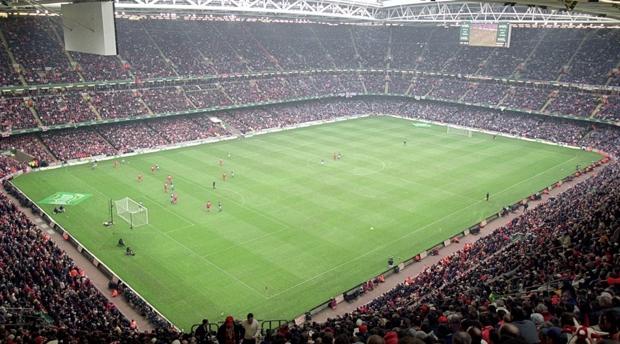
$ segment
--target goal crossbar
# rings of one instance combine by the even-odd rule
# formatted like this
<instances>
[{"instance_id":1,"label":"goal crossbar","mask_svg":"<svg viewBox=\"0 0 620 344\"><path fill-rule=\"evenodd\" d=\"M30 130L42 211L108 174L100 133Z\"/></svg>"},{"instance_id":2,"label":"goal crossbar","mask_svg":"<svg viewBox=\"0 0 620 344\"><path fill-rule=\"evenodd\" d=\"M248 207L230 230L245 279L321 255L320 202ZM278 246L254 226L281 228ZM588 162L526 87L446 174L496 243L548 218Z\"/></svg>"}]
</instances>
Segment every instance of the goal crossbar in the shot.
<instances>
[{"instance_id":1,"label":"goal crossbar","mask_svg":"<svg viewBox=\"0 0 620 344\"><path fill-rule=\"evenodd\" d=\"M457 135L466 136L471 138L473 134L473 131L469 129L465 128L461 128L452 126L447 126L446 133L448 134L452 134Z\"/></svg>"},{"instance_id":2,"label":"goal crossbar","mask_svg":"<svg viewBox=\"0 0 620 344\"><path fill-rule=\"evenodd\" d=\"M116 214L121 218L130 224L130 228L140 227L141 226L148 225L148 209L141 204L135 201L128 197L126 197L119 200L114 200L114 205L116 209Z\"/></svg>"}]
</instances>

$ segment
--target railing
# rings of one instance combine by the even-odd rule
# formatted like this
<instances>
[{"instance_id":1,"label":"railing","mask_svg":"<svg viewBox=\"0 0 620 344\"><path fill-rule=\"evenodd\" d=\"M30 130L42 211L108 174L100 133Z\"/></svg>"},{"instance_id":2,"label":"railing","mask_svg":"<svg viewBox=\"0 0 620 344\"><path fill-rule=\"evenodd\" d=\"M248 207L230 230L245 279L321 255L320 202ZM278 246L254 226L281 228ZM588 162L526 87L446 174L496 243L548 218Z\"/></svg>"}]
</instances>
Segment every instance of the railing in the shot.
<instances>
[{"instance_id":1,"label":"railing","mask_svg":"<svg viewBox=\"0 0 620 344\"><path fill-rule=\"evenodd\" d=\"M266 335L266 331L272 331L277 329L284 324L288 324L292 322L289 320L278 319L276 320L257 320L261 326L261 335ZM218 330L224 323L223 321L219 321L214 323L210 322L208 324L208 329L209 333L213 334L218 332ZM198 327L203 324L195 324L191 326L191 333L194 333Z\"/></svg>"}]
</instances>

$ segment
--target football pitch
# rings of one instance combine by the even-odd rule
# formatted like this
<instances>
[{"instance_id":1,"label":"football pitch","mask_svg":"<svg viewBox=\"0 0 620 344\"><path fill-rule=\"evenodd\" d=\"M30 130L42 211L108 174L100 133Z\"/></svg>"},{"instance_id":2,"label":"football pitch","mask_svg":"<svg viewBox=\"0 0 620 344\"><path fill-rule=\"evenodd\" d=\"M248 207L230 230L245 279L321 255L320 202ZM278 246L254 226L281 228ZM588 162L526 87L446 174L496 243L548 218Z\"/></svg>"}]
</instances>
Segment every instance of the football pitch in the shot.
<instances>
[{"instance_id":1,"label":"football pitch","mask_svg":"<svg viewBox=\"0 0 620 344\"><path fill-rule=\"evenodd\" d=\"M101 260L175 324L186 330L206 317L215 322L230 314L240 317L251 311L260 319L290 319L385 270L388 257L401 261L433 246L508 205L545 187L598 159L597 153L477 133L470 137L446 133L443 126L417 126L411 121L390 117L369 117L130 157L116 169L111 160L102 162L94 169L88 164L32 173L16 178L13 182L50 215L54 206L41 202L59 192L84 194L64 214L54 215L55 219ZM101 224L109 218L108 202L125 197L141 202L148 208L149 224L135 229L118 217L109 229ZM167 175L173 175L178 204L173 205L163 187ZM117 244L120 237L137 253L129 258ZM209 213L204 207L207 200L215 204ZM152 174L149 167L157 163L161 169ZM333 160L334 152L343 154L341 159ZM145 175L142 183L136 181L139 174ZM217 202L222 201L222 212L218 211ZM227 181L222 180L222 173L228 173Z\"/></svg>"}]
</instances>

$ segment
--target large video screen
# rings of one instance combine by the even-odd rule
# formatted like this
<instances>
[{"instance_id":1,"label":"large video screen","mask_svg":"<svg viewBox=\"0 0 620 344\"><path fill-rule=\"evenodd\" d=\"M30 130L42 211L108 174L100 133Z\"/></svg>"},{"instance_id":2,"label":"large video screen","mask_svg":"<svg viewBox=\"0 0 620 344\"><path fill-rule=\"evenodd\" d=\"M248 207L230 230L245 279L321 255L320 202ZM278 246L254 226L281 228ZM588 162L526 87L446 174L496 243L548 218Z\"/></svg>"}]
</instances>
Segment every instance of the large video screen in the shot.
<instances>
[{"instance_id":1,"label":"large video screen","mask_svg":"<svg viewBox=\"0 0 620 344\"><path fill-rule=\"evenodd\" d=\"M461 44L473 46L496 47L501 47L508 48L510 44L510 40L511 28L509 23L472 23L463 24L461 27L459 40Z\"/></svg>"}]
</instances>

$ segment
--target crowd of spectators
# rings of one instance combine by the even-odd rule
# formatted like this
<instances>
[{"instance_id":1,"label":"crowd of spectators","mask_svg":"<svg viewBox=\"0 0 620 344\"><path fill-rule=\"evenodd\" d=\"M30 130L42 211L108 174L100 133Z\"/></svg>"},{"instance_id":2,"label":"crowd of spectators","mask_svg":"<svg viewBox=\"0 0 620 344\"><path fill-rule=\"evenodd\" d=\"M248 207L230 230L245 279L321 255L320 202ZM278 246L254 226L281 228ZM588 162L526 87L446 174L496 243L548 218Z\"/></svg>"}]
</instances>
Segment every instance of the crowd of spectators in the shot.
<instances>
[{"instance_id":1,"label":"crowd of spectators","mask_svg":"<svg viewBox=\"0 0 620 344\"><path fill-rule=\"evenodd\" d=\"M254 38L268 51L274 62L278 67L284 70L301 70L330 68L334 67L333 60L327 56L327 52L309 26L283 23L275 25L271 23L254 23L249 24L250 30L254 34ZM288 44L295 40L295 45Z\"/></svg>"},{"instance_id":2,"label":"crowd of spectators","mask_svg":"<svg viewBox=\"0 0 620 344\"><path fill-rule=\"evenodd\" d=\"M616 43L620 41L620 32L617 30L599 30L589 32L579 49L575 53L572 60L565 73L561 75L561 81L591 84L605 84L609 77L609 72L617 66L616 56L620 56L620 45Z\"/></svg>"},{"instance_id":3,"label":"crowd of spectators","mask_svg":"<svg viewBox=\"0 0 620 344\"><path fill-rule=\"evenodd\" d=\"M418 56L415 60L411 59L412 62L415 61L415 70L441 72L447 60L453 57L461 47L458 45L457 38L449 28L441 27L434 27L429 31L405 30L419 37L413 40L421 40L423 46L415 52L413 56ZM464 69L464 74L467 74Z\"/></svg>"},{"instance_id":4,"label":"crowd of spectators","mask_svg":"<svg viewBox=\"0 0 620 344\"><path fill-rule=\"evenodd\" d=\"M461 78L426 76L399 73L392 75L376 72L361 73L355 72L344 72L245 78L215 81L206 81L192 85L178 86L141 87L130 89L117 89L111 88L81 92L56 90L34 94L0 98L0 131L7 132L16 129L24 129L65 124L74 124L87 121L128 118L136 116L186 111L232 105L244 105L263 102L277 102L309 97L336 96L346 94L382 94L387 93L395 95L426 96L437 99L527 110L543 111L555 115L566 115L615 121L620 118L618 107L618 95L614 93L603 95L597 93L569 91L560 91L556 88L532 85L526 86L511 86L507 84L492 82L479 82ZM41 121L39 125L31 108Z\"/></svg>"},{"instance_id":5,"label":"crowd of spectators","mask_svg":"<svg viewBox=\"0 0 620 344\"><path fill-rule=\"evenodd\" d=\"M196 120L196 118L188 117L182 117L178 118L163 118L149 122L146 124L166 140L171 143L177 143L196 140L225 135L226 131L220 124L210 121L208 117L203 120Z\"/></svg>"},{"instance_id":6,"label":"crowd of spectators","mask_svg":"<svg viewBox=\"0 0 620 344\"><path fill-rule=\"evenodd\" d=\"M40 137L41 141L45 144L58 160L65 161L72 159L79 159L99 155L109 155L116 154L115 149L100 135L95 130L86 128L79 128L41 133Z\"/></svg>"},{"instance_id":7,"label":"crowd of spectators","mask_svg":"<svg viewBox=\"0 0 620 344\"><path fill-rule=\"evenodd\" d=\"M547 100L550 91L544 89L521 87L515 87L506 91L507 95L503 99L500 105L508 108L512 108L537 111L541 109Z\"/></svg>"},{"instance_id":8,"label":"crowd of spectators","mask_svg":"<svg viewBox=\"0 0 620 344\"><path fill-rule=\"evenodd\" d=\"M469 83L469 89L461 99L465 102L480 104L491 105L497 105L504 97L509 88L508 86L488 83Z\"/></svg>"},{"instance_id":9,"label":"crowd of spectators","mask_svg":"<svg viewBox=\"0 0 620 344\"><path fill-rule=\"evenodd\" d=\"M226 29L221 23L213 22L192 22L182 24L176 23L180 26L179 30L183 30L190 41L202 48L201 53L213 67L218 75L241 74L248 73L250 69L247 64L247 60L239 54L226 36Z\"/></svg>"},{"instance_id":10,"label":"crowd of spectators","mask_svg":"<svg viewBox=\"0 0 620 344\"><path fill-rule=\"evenodd\" d=\"M518 76L520 72L524 71L529 57L533 50L540 44L541 40L546 34L545 30L524 28L517 30L511 30L510 49L492 49L487 60L483 62L480 72L482 74L504 78L514 78Z\"/></svg>"},{"instance_id":11,"label":"crowd of spectators","mask_svg":"<svg viewBox=\"0 0 620 344\"><path fill-rule=\"evenodd\" d=\"M256 80L257 85L257 89L259 90L258 96L258 100L263 101L276 101L278 100L295 98L296 96L295 91L299 85L293 85L286 80L285 78L281 77L275 77L277 78L260 79Z\"/></svg>"},{"instance_id":12,"label":"crowd of spectators","mask_svg":"<svg viewBox=\"0 0 620 344\"><path fill-rule=\"evenodd\" d=\"M418 30L410 30L405 27L393 27L391 30L392 42L401 42L398 44L391 44L390 49L391 55L387 55L387 61L391 68L398 70L412 70L417 69L418 64L423 60L422 54L426 52L426 44L432 31L425 27Z\"/></svg>"},{"instance_id":13,"label":"crowd of spectators","mask_svg":"<svg viewBox=\"0 0 620 344\"><path fill-rule=\"evenodd\" d=\"M255 80L244 81L240 80L234 80L232 81L228 81L221 83L225 93L231 98L234 104L238 104L255 103L261 101L261 92L257 85L257 81Z\"/></svg>"},{"instance_id":14,"label":"crowd of spectators","mask_svg":"<svg viewBox=\"0 0 620 344\"><path fill-rule=\"evenodd\" d=\"M233 104L230 99L222 90L219 84L211 84L204 86L205 85L189 87L191 86L184 87L184 91L187 96L195 107L204 109L219 106L225 106Z\"/></svg>"},{"instance_id":15,"label":"crowd of spectators","mask_svg":"<svg viewBox=\"0 0 620 344\"><path fill-rule=\"evenodd\" d=\"M365 77L364 75L360 74L360 79L364 84L367 93L376 94L385 94L385 88L386 82L384 74L374 74L369 74Z\"/></svg>"},{"instance_id":16,"label":"crowd of spectators","mask_svg":"<svg viewBox=\"0 0 620 344\"><path fill-rule=\"evenodd\" d=\"M14 129L32 128L37 126L34 116L22 98L16 98L0 97L0 132L10 131Z\"/></svg>"},{"instance_id":17,"label":"crowd of spectators","mask_svg":"<svg viewBox=\"0 0 620 344\"><path fill-rule=\"evenodd\" d=\"M365 101L331 101L318 101L296 104L298 105L279 105L267 108L259 108L255 109L239 110L226 114L221 117L227 126L235 128L243 134L270 128L279 128L306 122L331 119L339 117L370 113L370 106Z\"/></svg>"},{"instance_id":18,"label":"crowd of spectators","mask_svg":"<svg viewBox=\"0 0 620 344\"><path fill-rule=\"evenodd\" d=\"M469 89L470 83L462 80L454 79L438 79L433 81L433 87L428 96L438 99L454 100L457 101L461 99L466 93Z\"/></svg>"},{"instance_id":19,"label":"crowd of spectators","mask_svg":"<svg viewBox=\"0 0 620 344\"><path fill-rule=\"evenodd\" d=\"M594 94L585 93L563 92L555 92L551 96L552 100L546 110L546 112L569 115L584 117L590 117L597 105L599 100L599 96Z\"/></svg>"},{"instance_id":20,"label":"crowd of spectators","mask_svg":"<svg viewBox=\"0 0 620 344\"><path fill-rule=\"evenodd\" d=\"M535 43L536 47L527 58L523 65L520 67L518 75L520 78L538 80L556 80L564 73L566 73L566 67L565 63L569 62L576 51L575 47L579 47L582 42L587 36L588 30L575 30L565 31L561 29L549 29L543 31L541 40Z\"/></svg>"},{"instance_id":21,"label":"crowd of spectators","mask_svg":"<svg viewBox=\"0 0 620 344\"><path fill-rule=\"evenodd\" d=\"M63 30L51 17L19 17L12 16L0 20L0 28L6 39L12 53L19 67L19 71L27 83L35 84L78 82L80 78L64 53L63 42L59 40L55 30Z\"/></svg>"},{"instance_id":22,"label":"crowd of spectators","mask_svg":"<svg viewBox=\"0 0 620 344\"><path fill-rule=\"evenodd\" d=\"M164 57L160 48L152 39L143 26L143 21L131 21L117 20L116 23L118 51L120 56L124 61L123 67L128 70L137 78L141 80L152 78L171 77L176 75L169 60Z\"/></svg>"},{"instance_id":23,"label":"crowd of spectators","mask_svg":"<svg viewBox=\"0 0 620 344\"><path fill-rule=\"evenodd\" d=\"M141 100L141 94L139 90L121 90L117 91L112 91L90 92L88 96L90 102L95 108L103 119L122 118L128 118L134 116L145 115L149 114L148 110Z\"/></svg>"},{"instance_id":24,"label":"crowd of spectators","mask_svg":"<svg viewBox=\"0 0 620 344\"><path fill-rule=\"evenodd\" d=\"M412 76L407 74L396 74L388 76L388 87L389 85L388 94L400 94L404 95L408 94L408 91L412 81Z\"/></svg>"},{"instance_id":25,"label":"crowd of spectators","mask_svg":"<svg viewBox=\"0 0 620 344\"><path fill-rule=\"evenodd\" d=\"M188 33L181 27L171 22L152 20L143 22L144 29L148 31L154 43L162 51L163 55L171 61L171 64L179 75L210 75L215 74L215 69L213 65L209 64L202 54L202 50L195 42L188 38Z\"/></svg>"},{"instance_id":26,"label":"crowd of spectators","mask_svg":"<svg viewBox=\"0 0 620 344\"><path fill-rule=\"evenodd\" d=\"M503 113L492 110L480 109L469 109L459 105L450 105L427 102L414 102L405 104L402 109L404 116L420 118L446 123L507 133L513 135L536 139L544 139L555 142L566 143L580 147L580 141L591 128L587 125L576 122L543 117L517 114Z\"/></svg>"},{"instance_id":27,"label":"crowd of spectators","mask_svg":"<svg viewBox=\"0 0 620 344\"><path fill-rule=\"evenodd\" d=\"M329 62L324 64L328 68L333 64L336 68L351 69L360 68L360 60L358 57L351 33L351 28L347 26L336 26L314 25L309 28L318 39L322 48L322 50L329 59Z\"/></svg>"},{"instance_id":28,"label":"crowd of spectators","mask_svg":"<svg viewBox=\"0 0 620 344\"><path fill-rule=\"evenodd\" d=\"M8 175L17 172L22 166L14 159L10 156L0 155L0 178L6 175Z\"/></svg>"},{"instance_id":29,"label":"crowd of spectators","mask_svg":"<svg viewBox=\"0 0 620 344\"><path fill-rule=\"evenodd\" d=\"M61 94L33 97L34 106L38 116L44 125L48 126L51 125L74 123L96 120L96 116L80 93L64 93Z\"/></svg>"},{"instance_id":30,"label":"crowd of spectators","mask_svg":"<svg viewBox=\"0 0 620 344\"><path fill-rule=\"evenodd\" d=\"M119 59L115 57L90 54L75 52L70 52L71 56L77 65L77 71L82 74L85 80L106 81L122 80L131 79L131 75L128 69L123 65Z\"/></svg>"},{"instance_id":31,"label":"crowd of spectators","mask_svg":"<svg viewBox=\"0 0 620 344\"><path fill-rule=\"evenodd\" d=\"M163 87L161 88L150 88L141 90L141 96L145 104L150 108L153 113L168 113L194 109L194 107L183 91L182 87Z\"/></svg>"},{"instance_id":32,"label":"crowd of spectators","mask_svg":"<svg viewBox=\"0 0 620 344\"><path fill-rule=\"evenodd\" d=\"M319 94L341 94L349 91L348 89L349 85L342 80L339 75L329 74L319 74L311 77L315 84L315 88Z\"/></svg>"},{"instance_id":33,"label":"crowd of spectators","mask_svg":"<svg viewBox=\"0 0 620 344\"><path fill-rule=\"evenodd\" d=\"M133 20L119 19L117 23L119 56L97 56L72 52L66 54L62 47L62 27L54 17L9 16L0 21L0 28L7 39L9 49L20 66L16 69L11 67L8 55L0 53L0 70L6 71L0 81L4 85L18 84L18 70L28 84L63 83L84 80L112 80L136 78L141 80L160 77L217 75L280 70L307 70L331 68L354 68L418 70L443 73L572 82L605 85L619 62L620 51L618 47L619 33L615 29L512 28L511 48L474 47L458 44L458 28L406 26L398 27L247 22L171 20L155 19Z\"/></svg>"},{"instance_id":34,"label":"crowd of spectators","mask_svg":"<svg viewBox=\"0 0 620 344\"><path fill-rule=\"evenodd\" d=\"M49 235L43 232L12 204L4 194L0 194L0 282L0 316L3 324L10 324L25 318L39 318L33 327L24 329L0 326L0 340L9 343L43 343L53 339L62 339L57 337L60 332L66 339L93 336L121 331L129 327L129 322L92 284L81 269L61 250L49 239ZM49 320L54 326L45 326ZM35 339L40 336L44 338Z\"/></svg>"},{"instance_id":35,"label":"crowd of spectators","mask_svg":"<svg viewBox=\"0 0 620 344\"><path fill-rule=\"evenodd\" d=\"M118 153L127 153L142 148L151 148L164 145L170 143L157 132L144 123L138 122L131 122L120 124L106 125L98 127L97 130L101 136L115 148Z\"/></svg>"},{"instance_id":36,"label":"crowd of spectators","mask_svg":"<svg viewBox=\"0 0 620 344\"><path fill-rule=\"evenodd\" d=\"M221 29L220 31L227 42L234 42L234 49L244 62L249 70L254 72L276 70L277 61L269 51L258 41L252 30L251 26L239 25L229 22L225 22L220 25Z\"/></svg>"},{"instance_id":37,"label":"crowd of spectators","mask_svg":"<svg viewBox=\"0 0 620 344\"><path fill-rule=\"evenodd\" d=\"M40 140L36 139L31 135L21 135L17 136L12 136L0 139L0 151L7 151L18 150L27 154L33 157L42 164L45 165L44 162L48 164L54 162L55 159L44 146Z\"/></svg>"},{"instance_id":38,"label":"crowd of spectators","mask_svg":"<svg viewBox=\"0 0 620 344\"><path fill-rule=\"evenodd\" d=\"M388 59L387 55L389 43L390 30L386 27L379 27L375 28L371 27L358 27L360 28L351 29L352 40L355 45L356 56L360 66L372 69L378 68L379 69L385 68Z\"/></svg>"},{"instance_id":39,"label":"crowd of spectators","mask_svg":"<svg viewBox=\"0 0 620 344\"><path fill-rule=\"evenodd\" d=\"M19 85L20 83L18 75L15 71L13 67L9 57L5 51L0 51L0 85L9 85L7 86L15 85Z\"/></svg>"},{"instance_id":40,"label":"crowd of spectators","mask_svg":"<svg viewBox=\"0 0 620 344\"><path fill-rule=\"evenodd\" d=\"M617 338L620 276L620 222L620 166L614 161L599 170L595 176L523 215L440 262L351 314L319 324L310 322L300 326L284 326L276 332L266 334L263 344L351 343L453 343L534 344L539 343L566 344L572 334L573 319L609 333L604 338ZM100 154L112 154L169 143L227 134L232 127L244 133L264 129L364 113L389 113L504 132L522 136L602 149L616 156L620 151L620 131L611 127L591 127L578 122L421 101L416 102L376 98L358 99L336 99L221 112L191 117L176 117L90 128L41 133L42 142L61 160ZM96 334L108 342L121 337L127 343L144 343L153 339L170 342L175 339L193 341L193 335L176 333L128 289L115 285L136 307L141 307L158 329L155 333L135 332L125 318L96 290L78 267L1 194L0 197L0 241L1 249L0 300L4 309L20 309L30 317L29 326L0 329L0 338L15 343L61 339L71 342ZM0 168L5 174L15 168L9 158L1 157ZM0 311L0 318L13 323L21 313ZM37 314L50 316L53 327L36 320ZM37 141L35 134L19 139ZM224 121L222 126L213 117Z\"/></svg>"},{"instance_id":41,"label":"crowd of spectators","mask_svg":"<svg viewBox=\"0 0 620 344\"><path fill-rule=\"evenodd\" d=\"M602 97L602 104L599 112L596 117L598 118L617 121L620 121L620 96L608 96L606 97Z\"/></svg>"}]
</instances>

